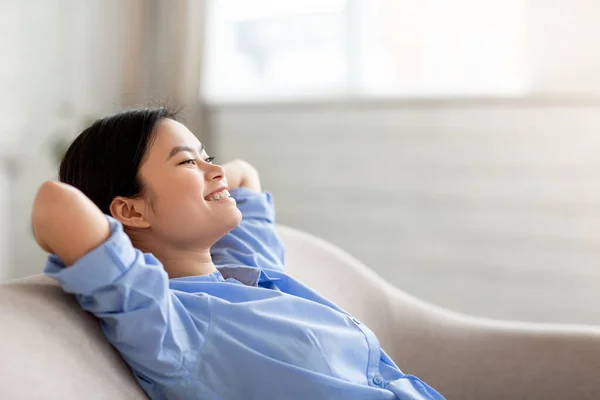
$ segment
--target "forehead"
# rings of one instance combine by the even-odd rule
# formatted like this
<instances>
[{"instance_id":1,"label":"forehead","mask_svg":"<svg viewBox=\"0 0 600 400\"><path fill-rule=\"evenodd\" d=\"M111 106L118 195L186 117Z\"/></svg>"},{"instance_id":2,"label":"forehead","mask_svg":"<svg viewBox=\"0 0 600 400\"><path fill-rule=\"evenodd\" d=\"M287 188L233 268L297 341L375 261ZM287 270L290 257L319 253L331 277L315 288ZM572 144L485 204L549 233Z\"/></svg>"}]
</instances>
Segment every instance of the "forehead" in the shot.
<instances>
[{"instance_id":1,"label":"forehead","mask_svg":"<svg viewBox=\"0 0 600 400\"><path fill-rule=\"evenodd\" d=\"M200 147L200 142L185 125L171 119L162 119L157 125L154 139L148 155L148 162L152 159L161 159L165 161L174 147L179 146L187 146L196 149Z\"/></svg>"}]
</instances>

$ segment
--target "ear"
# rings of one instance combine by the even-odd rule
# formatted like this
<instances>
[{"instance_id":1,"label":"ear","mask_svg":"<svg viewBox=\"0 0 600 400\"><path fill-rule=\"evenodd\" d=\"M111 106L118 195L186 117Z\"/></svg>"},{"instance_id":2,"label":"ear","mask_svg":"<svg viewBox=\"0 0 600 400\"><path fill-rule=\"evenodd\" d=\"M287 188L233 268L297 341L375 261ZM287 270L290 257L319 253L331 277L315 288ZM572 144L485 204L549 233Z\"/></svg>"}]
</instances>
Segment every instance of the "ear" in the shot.
<instances>
[{"instance_id":1,"label":"ear","mask_svg":"<svg viewBox=\"0 0 600 400\"><path fill-rule=\"evenodd\" d=\"M146 228L150 227L150 223L147 218L147 207L145 201L142 199L135 199L118 196L116 196L112 201L109 208L112 216L121 222L125 227L134 228Z\"/></svg>"}]
</instances>

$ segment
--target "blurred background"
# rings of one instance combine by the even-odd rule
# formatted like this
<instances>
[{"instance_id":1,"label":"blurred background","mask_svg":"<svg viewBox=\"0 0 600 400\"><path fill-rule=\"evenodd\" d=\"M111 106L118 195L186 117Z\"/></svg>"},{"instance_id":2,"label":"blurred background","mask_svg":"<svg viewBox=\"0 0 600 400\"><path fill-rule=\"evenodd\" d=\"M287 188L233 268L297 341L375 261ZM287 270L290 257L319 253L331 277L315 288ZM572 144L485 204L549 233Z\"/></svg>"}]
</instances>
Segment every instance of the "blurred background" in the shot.
<instances>
[{"instance_id":1,"label":"blurred background","mask_svg":"<svg viewBox=\"0 0 600 400\"><path fill-rule=\"evenodd\" d=\"M58 158L71 139L94 119L133 105L161 102L183 107L186 124L221 162L236 158L246 159L260 170L265 189L274 193L278 222L315 234L345 249L399 288L440 306L475 315L519 320L600 324L600 107L599 2L592 0L219 0L0 0L0 281L40 273L47 257L35 244L30 229L30 210L35 192L43 181L57 177Z\"/></svg>"}]
</instances>

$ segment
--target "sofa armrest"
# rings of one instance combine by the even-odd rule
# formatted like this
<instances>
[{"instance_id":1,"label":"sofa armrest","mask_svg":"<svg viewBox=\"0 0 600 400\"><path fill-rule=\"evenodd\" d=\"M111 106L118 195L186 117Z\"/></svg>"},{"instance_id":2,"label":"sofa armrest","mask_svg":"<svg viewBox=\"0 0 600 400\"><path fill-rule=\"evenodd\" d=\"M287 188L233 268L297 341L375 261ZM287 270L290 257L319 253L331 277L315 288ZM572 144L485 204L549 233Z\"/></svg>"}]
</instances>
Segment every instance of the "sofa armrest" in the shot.
<instances>
[{"instance_id":1,"label":"sofa armrest","mask_svg":"<svg viewBox=\"0 0 600 400\"><path fill-rule=\"evenodd\" d=\"M545 400L586 399L600 399L600 327L511 322L465 316L425 303L383 282L392 312L392 327L394 339L392 356L406 372L419 376L438 390L449 399L541 399Z\"/></svg>"}]
</instances>

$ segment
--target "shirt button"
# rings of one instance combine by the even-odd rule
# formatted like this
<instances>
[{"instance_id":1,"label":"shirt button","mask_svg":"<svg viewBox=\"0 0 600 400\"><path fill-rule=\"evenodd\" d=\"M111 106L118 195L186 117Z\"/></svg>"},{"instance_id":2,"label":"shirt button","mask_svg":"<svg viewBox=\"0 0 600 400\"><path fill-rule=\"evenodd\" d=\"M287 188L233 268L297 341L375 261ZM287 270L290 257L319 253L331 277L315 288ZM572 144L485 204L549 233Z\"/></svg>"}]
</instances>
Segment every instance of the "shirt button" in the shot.
<instances>
[{"instance_id":1,"label":"shirt button","mask_svg":"<svg viewBox=\"0 0 600 400\"><path fill-rule=\"evenodd\" d=\"M373 377L372 382L377 386L381 386L383 383L383 378L379 375L377 375Z\"/></svg>"}]
</instances>

